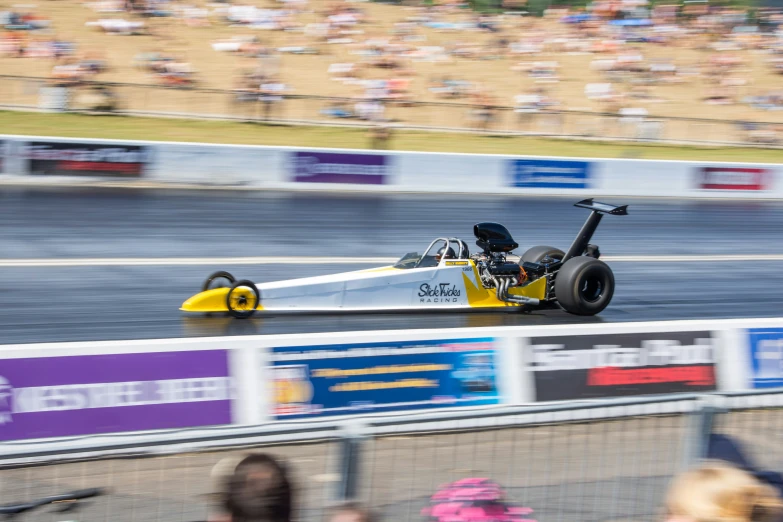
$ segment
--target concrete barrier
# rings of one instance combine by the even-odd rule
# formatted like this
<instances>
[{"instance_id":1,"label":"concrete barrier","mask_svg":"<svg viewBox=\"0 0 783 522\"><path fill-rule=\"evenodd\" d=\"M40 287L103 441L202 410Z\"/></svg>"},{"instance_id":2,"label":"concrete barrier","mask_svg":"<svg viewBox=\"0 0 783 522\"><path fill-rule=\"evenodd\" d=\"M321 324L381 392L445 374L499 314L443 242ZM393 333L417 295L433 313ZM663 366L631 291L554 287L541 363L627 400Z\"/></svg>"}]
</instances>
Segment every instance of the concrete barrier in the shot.
<instances>
[{"instance_id":1,"label":"concrete barrier","mask_svg":"<svg viewBox=\"0 0 783 522\"><path fill-rule=\"evenodd\" d=\"M275 421L337 419L359 415L383 416L408 411L609 399L632 396L734 392L783 386L783 318L765 319L631 323L313 334L0 346L0 440L20 440L224 425L256 425Z\"/></svg>"},{"instance_id":2,"label":"concrete barrier","mask_svg":"<svg viewBox=\"0 0 783 522\"><path fill-rule=\"evenodd\" d=\"M783 164L730 163L618 159L572 158L470 154L251 146L13 136L0 136L0 170L6 182L96 182L121 180L278 190L326 190L382 192L463 193L477 194L657 197L770 199L783 198Z\"/></svg>"}]
</instances>

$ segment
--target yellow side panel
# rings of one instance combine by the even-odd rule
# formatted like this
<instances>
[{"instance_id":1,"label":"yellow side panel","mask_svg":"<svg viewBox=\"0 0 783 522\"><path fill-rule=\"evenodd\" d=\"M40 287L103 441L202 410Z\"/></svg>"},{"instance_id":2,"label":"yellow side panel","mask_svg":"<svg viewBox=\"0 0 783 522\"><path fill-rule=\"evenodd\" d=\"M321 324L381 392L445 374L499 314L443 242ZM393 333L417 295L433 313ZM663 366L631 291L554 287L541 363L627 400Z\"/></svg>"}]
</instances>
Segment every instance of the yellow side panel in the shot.
<instances>
[{"instance_id":1,"label":"yellow side panel","mask_svg":"<svg viewBox=\"0 0 783 522\"><path fill-rule=\"evenodd\" d=\"M362 270L359 272L384 272L400 270L392 266L384 266L386 267L381 267Z\"/></svg>"},{"instance_id":2,"label":"yellow side panel","mask_svg":"<svg viewBox=\"0 0 783 522\"><path fill-rule=\"evenodd\" d=\"M227 312L226 298L230 288L217 288L210 290L204 291L197 294L185 301L179 310L190 312ZM263 306L259 305L256 310L263 310Z\"/></svg>"},{"instance_id":3,"label":"yellow side panel","mask_svg":"<svg viewBox=\"0 0 783 522\"><path fill-rule=\"evenodd\" d=\"M508 303L497 299L497 295L495 289L487 289L482 286L478 287L463 273L463 278L469 305L474 308L497 307L517 307L522 305L515 303ZM546 288L546 278L542 277L532 282L525 286L510 288L508 294L529 297L539 299L544 299Z\"/></svg>"}]
</instances>

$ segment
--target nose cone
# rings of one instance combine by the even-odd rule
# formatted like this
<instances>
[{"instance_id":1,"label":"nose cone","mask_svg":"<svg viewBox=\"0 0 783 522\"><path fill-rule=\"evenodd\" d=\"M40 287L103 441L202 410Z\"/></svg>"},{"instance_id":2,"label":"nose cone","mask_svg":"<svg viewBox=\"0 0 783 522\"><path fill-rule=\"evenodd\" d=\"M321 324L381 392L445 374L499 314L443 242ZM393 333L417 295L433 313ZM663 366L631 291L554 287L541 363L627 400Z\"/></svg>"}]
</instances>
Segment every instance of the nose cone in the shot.
<instances>
[{"instance_id":1,"label":"nose cone","mask_svg":"<svg viewBox=\"0 0 783 522\"><path fill-rule=\"evenodd\" d=\"M181 306L180 310L188 312L228 312L226 301L227 296L230 288L217 288L198 293L185 301Z\"/></svg>"}]
</instances>

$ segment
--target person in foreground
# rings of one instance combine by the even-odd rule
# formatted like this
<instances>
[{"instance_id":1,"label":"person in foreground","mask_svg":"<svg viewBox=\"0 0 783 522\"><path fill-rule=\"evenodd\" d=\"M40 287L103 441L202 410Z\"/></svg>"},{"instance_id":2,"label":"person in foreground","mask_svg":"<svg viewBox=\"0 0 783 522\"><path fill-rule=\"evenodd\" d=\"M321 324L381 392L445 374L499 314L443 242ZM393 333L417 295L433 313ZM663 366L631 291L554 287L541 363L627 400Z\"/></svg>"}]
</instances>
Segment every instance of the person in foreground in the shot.
<instances>
[{"instance_id":1,"label":"person in foreground","mask_svg":"<svg viewBox=\"0 0 783 522\"><path fill-rule=\"evenodd\" d=\"M238 463L227 461L217 466L213 473L218 475L219 485L218 501L222 512L212 516L209 522L292 522L293 489L287 468L283 462L265 453L253 453L242 458Z\"/></svg>"},{"instance_id":2,"label":"person in foreground","mask_svg":"<svg viewBox=\"0 0 783 522\"><path fill-rule=\"evenodd\" d=\"M777 522L783 519L783 504L776 489L760 481L749 473L724 462L709 461L696 468L685 472L676 477L670 486L665 503L665 522Z\"/></svg>"}]
</instances>

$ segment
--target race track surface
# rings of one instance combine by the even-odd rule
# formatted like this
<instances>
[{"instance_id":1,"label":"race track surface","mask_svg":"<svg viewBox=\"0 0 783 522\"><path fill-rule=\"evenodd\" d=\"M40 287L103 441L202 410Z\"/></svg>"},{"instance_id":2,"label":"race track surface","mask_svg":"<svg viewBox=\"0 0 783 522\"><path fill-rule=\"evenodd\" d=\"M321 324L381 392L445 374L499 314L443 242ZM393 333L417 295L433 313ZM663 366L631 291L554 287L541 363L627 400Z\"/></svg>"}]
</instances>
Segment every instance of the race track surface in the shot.
<instances>
[{"instance_id":1,"label":"race track surface","mask_svg":"<svg viewBox=\"0 0 783 522\"><path fill-rule=\"evenodd\" d=\"M628 217L606 216L594 238L605 256L637 256L634 261L611 263L618 285L612 305L599 317L581 318L560 312L510 313L451 313L277 316L238 321L222 317L185 316L177 309L183 300L198 291L204 277L216 269L226 269L240 277L263 281L340 272L374 266L329 264L214 266L40 266L0 267L0 344L12 343L415 328L486 326L776 316L783 310L783 261L753 260L758 254L783 254L778 240L783 229L783 203L695 201L662 202L608 198L607 203L630 203ZM481 221L498 221L506 224L522 247L545 244L567 249L588 212L571 206L577 198L520 198L396 195L314 195L253 192L22 188L4 188L0 193L0 259L64 260L73 258L298 257L398 257L409 251L422 251L435 236L460 236L472 243L472 224ZM707 257L697 261L657 261L646 256L689 255L742 255L748 259L720 263Z\"/></svg>"}]
</instances>

